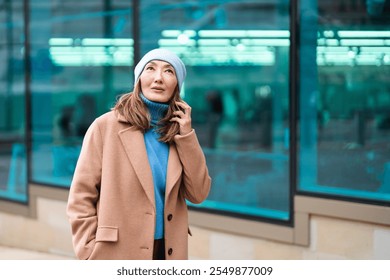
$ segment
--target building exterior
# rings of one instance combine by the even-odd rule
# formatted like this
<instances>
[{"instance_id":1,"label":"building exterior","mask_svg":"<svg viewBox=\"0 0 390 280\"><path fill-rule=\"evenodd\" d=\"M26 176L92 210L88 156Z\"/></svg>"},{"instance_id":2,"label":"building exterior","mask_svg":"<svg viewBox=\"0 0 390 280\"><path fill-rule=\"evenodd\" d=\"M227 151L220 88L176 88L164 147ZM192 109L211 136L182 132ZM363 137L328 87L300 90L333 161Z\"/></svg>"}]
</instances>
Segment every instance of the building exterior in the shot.
<instances>
[{"instance_id":1,"label":"building exterior","mask_svg":"<svg viewBox=\"0 0 390 280\"><path fill-rule=\"evenodd\" d=\"M303 0L299 1L279 0L210 1L142 0L61 1L55 0L0 0L0 118L0 244L73 256L70 229L65 212L69 188L85 131L94 118L110 110L119 95L131 91L133 82L133 65L151 48L167 48L178 54L187 66L187 78L182 95L191 106L193 123L206 156L213 185L208 199L200 205L190 205L190 225L193 235L190 239L190 257L194 259L390 259L390 79L390 2L386 0Z\"/></svg>"}]
</instances>

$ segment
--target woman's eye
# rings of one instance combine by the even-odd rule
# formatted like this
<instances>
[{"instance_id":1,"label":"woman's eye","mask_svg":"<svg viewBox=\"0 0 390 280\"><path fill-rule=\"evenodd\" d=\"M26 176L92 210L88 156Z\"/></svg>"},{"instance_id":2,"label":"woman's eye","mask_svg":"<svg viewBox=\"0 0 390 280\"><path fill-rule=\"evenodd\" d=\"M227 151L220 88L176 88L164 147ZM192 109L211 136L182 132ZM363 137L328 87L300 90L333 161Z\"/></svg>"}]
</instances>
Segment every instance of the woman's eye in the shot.
<instances>
[{"instance_id":1,"label":"woman's eye","mask_svg":"<svg viewBox=\"0 0 390 280\"><path fill-rule=\"evenodd\" d=\"M146 66L146 70L153 70L153 67L152 66L148 66L147 68Z\"/></svg>"},{"instance_id":2,"label":"woman's eye","mask_svg":"<svg viewBox=\"0 0 390 280\"><path fill-rule=\"evenodd\" d=\"M166 71L173 74L174 73L172 69L167 69Z\"/></svg>"}]
</instances>

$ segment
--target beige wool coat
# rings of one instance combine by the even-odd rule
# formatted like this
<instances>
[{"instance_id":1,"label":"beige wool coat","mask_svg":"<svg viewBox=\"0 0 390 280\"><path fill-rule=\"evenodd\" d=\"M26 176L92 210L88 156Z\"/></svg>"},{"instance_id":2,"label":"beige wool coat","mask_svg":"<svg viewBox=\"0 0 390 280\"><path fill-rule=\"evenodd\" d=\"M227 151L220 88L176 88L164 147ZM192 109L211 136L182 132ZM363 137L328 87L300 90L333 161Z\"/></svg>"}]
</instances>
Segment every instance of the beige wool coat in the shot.
<instances>
[{"instance_id":1,"label":"beige wool coat","mask_svg":"<svg viewBox=\"0 0 390 280\"><path fill-rule=\"evenodd\" d=\"M148 160L143 133L133 127L122 118L111 111L96 119L86 133L70 189L67 210L67 214L71 225L75 254L80 259L134 259L145 260L152 259L153 251L155 223L156 214L152 173ZM188 259L188 236L189 232L186 199L194 203L199 203L206 199L210 189L211 183L205 159L194 130L188 134L175 136L174 143L170 145L167 172L164 216L165 254L167 260Z\"/></svg>"}]
</instances>

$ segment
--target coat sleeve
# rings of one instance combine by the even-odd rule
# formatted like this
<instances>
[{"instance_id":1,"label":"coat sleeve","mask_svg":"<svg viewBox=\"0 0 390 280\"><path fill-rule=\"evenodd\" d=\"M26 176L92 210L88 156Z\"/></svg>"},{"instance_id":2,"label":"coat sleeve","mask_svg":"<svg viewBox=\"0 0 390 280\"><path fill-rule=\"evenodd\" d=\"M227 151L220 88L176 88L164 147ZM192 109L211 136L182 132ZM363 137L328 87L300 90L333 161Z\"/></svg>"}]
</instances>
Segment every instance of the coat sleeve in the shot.
<instances>
[{"instance_id":1,"label":"coat sleeve","mask_svg":"<svg viewBox=\"0 0 390 280\"><path fill-rule=\"evenodd\" d=\"M80 259L87 259L91 254L94 247L97 227L97 203L99 196L99 191L101 178L102 156L102 138L96 120L89 128L85 135L71 185L69 195L67 207L67 215L71 225L73 246L76 256Z\"/></svg>"},{"instance_id":2,"label":"coat sleeve","mask_svg":"<svg viewBox=\"0 0 390 280\"><path fill-rule=\"evenodd\" d=\"M197 138L195 130L192 130L191 132L185 135L175 135L174 140L176 145L180 160L182 162L184 175L183 176L183 183L182 190L186 199L193 203L197 204L200 203L206 199L209 193L211 185L211 179L209 175L205 157Z\"/></svg>"}]
</instances>

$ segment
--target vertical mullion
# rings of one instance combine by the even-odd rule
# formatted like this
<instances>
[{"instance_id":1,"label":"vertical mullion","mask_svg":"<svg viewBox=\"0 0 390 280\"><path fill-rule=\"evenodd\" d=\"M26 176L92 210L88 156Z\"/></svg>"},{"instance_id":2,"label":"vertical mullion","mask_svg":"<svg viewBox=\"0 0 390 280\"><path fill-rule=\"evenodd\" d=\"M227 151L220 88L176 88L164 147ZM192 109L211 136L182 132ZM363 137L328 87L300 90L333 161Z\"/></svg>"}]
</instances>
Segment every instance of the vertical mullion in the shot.
<instances>
[{"instance_id":1,"label":"vertical mullion","mask_svg":"<svg viewBox=\"0 0 390 280\"><path fill-rule=\"evenodd\" d=\"M294 223L294 199L297 188L297 173L298 169L297 150L297 132L299 89L299 17L299 0L291 0L290 5L290 52L289 75L290 82L289 83L289 125L290 129L289 140L289 152L290 156L289 167L290 203L290 220L293 225Z\"/></svg>"},{"instance_id":2,"label":"vertical mullion","mask_svg":"<svg viewBox=\"0 0 390 280\"><path fill-rule=\"evenodd\" d=\"M139 0L133 0L133 12L132 16L133 20L133 66L134 68L136 64L140 59L140 23L139 25L140 17L140 5Z\"/></svg>"},{"instance_id":3,"label":"vertical mullion","mask_svg":"<svg viewBox=\"0 0 390 280\"><path fill-rule=\"evenodd\" d=\"M24 0L23 4L24 32L24 70L25 74L24 78L25 86L25 136L24 138L26 150L27 172L27 201L29 201L29 184L31 180L31 159L32 131L32 126L31 119L32 121L31 98L31 63L30 54L31 50L30 41L30 0Z\"/></svg>"}]
</instances>

